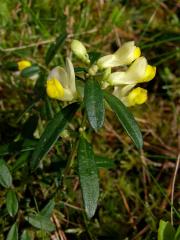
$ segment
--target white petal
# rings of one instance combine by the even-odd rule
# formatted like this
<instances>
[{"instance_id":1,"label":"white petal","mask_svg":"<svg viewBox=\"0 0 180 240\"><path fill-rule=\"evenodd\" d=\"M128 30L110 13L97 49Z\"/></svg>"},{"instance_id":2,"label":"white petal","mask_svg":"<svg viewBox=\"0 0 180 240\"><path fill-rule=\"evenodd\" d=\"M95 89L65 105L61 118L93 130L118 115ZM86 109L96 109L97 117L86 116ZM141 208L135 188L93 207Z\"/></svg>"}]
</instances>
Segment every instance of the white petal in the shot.
<instances>
[{"instance_id":1,"label":"white petal","mask_svg":"<svg viewBox=\"0 0 180 240\"><path fill-rule=\"evenodd\" d=\"M74 93L76 92L75 77L74 68L72 63L70 59L68 58L66 58L66 69L68 80L68 88Z\"/></svg>"},{"instance_id":2,"label":"white petal","mask_svg":"<svg viewBox=\"0 0 180 240\"><path fill-rule=\"evenodd\" d=\"M65 72L64 68L58 66L54 68L50 71L50 72L48 76L48 80L54 78L60 81L60 82L64 88L67 88L68 86L68 77L66 71Z\"/></svg>"},{"instance_id":3,"label":"white petal","mask_svg":"<svg viewBox=\"0 0 180 240\"><path fill-rule=\"evenodd\" d=\"M127 95L136 84L128 84L130 85L126 85L122 87L121 88L119 86L120 90L119 91L120 96L123 97Z\"/></svg>"},{"instance_id":4,"label":"white petal","mask_svg":"<svg viewBox=\"0 0 180 240\"><path fill-rule=\"evenodd\" d=\"M74 98L75 97L73 93L68 89L64 89L64 95L61 100L64 101L72 101Z\"/></svg>"},{"instance_id":5,"label":"white petal","mask_svg":"<svg viewBox=\"0 0 180 240\"><path fill-rule=\"evenodd\" d=\"M114 89L113 94L115 96L121 100L126 106L128 105L127 102L126 98L128 98L123 96L122 97L121 92L122 90L120 86L116 86Z\"/></svg>"},{"instance_id":6,"label":"white petal","mask_svg":"<svg viewBox=\"0 0 180 240\"><path fill-rule=\"evenodd\" d=\"M113 95L114 95L119 98L120 97L119 92L119 86L115 86L114 88Z\"/></svg>"},{"instance_id":7,"label":"white petal","mask_svg":"<svg viewBox=\"0 0 180 240\"><path fill-rule=\"evenodd\" d=\"M134 61L137 57L135 54L135 50L137 49L135 45L134 46L134 41L130 41L130 42L125 43L113 54L118 58L119 62L119 66L124 65L128 65ZM140 54L140 48L139 50L139 56Z\"/></svg>"},{"instance_id":8,"label":"white petal","mask_svg":"<svg viewBox=\"0 0 180 240\"><path fill-rule=\"evenodd\" d=\"M129 41L131 42L127 42L122 45L114 54L118 56L119 57L126 55L130 55L128 54L131 53L132 49L135 47L134 42L135 41Z\"/></svg>"},{"instance_id":9,"label":"white petal","mask_svg":"<svg viewBox=\"0 0 180 240\"><path fill-rule=\"evenodd\" d=\"M119 66L119 60L114 56L116 55L111 54L100 58L97 62L97 64L99 67L100 68L107 68L112 67Z\"/></svg>"},{"instance_id":10,"label":"white petal","mask_svg":"<svg viewBox=\"0 0 180 240\"><path fill-rule=\"evenodd\" d=\"M133 63L129 68L127 71L127 79L132 80L135 82L139 81L140 79L144 77L147 65L147 61L145 57L141 57L137 59L133 62Z\"/></svg>"},{"instance_id":11,"label":"white petal","mask_svg":"<svg viewBox=\"0 0 180 240\"><path fill-rule=\"evenodd\" d=\"M127 78L126 76L126 72L115 72L111 74L108 80L108 81L111 85L115 85L128 84L128 83L126 79Z\"/></svg>"}]
</instances>

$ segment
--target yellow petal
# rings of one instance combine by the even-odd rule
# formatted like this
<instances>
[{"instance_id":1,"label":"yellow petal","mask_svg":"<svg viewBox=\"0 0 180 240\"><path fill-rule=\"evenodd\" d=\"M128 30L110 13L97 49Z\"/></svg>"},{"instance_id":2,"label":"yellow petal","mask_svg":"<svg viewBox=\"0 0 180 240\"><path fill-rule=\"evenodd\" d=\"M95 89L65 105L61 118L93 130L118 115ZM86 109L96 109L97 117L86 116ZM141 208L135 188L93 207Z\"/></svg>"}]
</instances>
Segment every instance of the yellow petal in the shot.
<instances>
[{"instance_id":1,"label":"yellow petal","mask_svg":"<svg viewBox=\"0 0 180 240\"><path fill-rule=\"evenodd\" d=\"M18 64L18 70L21 71L26 68L31 66L32 65L31 62L27 61L28 60L24 60L20 61L16 64Z\"/></svg>"},{"instance_id":2,"label":"yellow petal","mask_svg":"<svg viewBox=\"0 0 180 240\"><path fill-rule=\"evenodd\" d=\"M127 98L129 107L130 106L132 106L138 104L142 104L147 101L147 90L146 90L142 88L138 87L134 89L128 94Z\"/></svg>"},{"instance_id":3,"label":"yellow petal","mask_svg":"<svg viewBox=\"0 0 180 240\"><path fill-rule=\"evenodd\" d=\"M55 78L51 78L53 79L48 79L47 82L47 88L46 86L47 95L51 98L52 98L60 100L64 97L64 89L60 82Z\"/></svg>"},{"instance_id":4,"label":"yellow petal","mask_svg":"<svg viewBox=\"0 0 180 240\"><path fill-rule=\"evenodd\" d=\"M141 51L139 47L135 47L134 52L134 60L140 57L141 53Z\"/></svg>"},{"instance_id":5,"label":"yellow petal","mask_svg":"<svg viewBox=\"0 0 180 240\"><path fill-rule=\"evenodd\" d=\"M145 74L143 78L138 82L147 82L151 80L155 77L156 73L156 67L149 65L147 65L145 72Z\"/></svg>"}]
</instances>

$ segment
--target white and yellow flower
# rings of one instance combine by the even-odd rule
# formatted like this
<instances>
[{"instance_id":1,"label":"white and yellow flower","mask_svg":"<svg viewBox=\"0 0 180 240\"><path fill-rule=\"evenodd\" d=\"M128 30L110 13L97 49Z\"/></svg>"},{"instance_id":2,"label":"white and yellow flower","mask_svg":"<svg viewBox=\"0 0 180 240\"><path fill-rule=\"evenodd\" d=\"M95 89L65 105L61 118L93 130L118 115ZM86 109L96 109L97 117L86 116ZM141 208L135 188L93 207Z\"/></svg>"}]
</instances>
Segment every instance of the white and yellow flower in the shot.
<instances>
[{"instance_id":1,"label":"white and yellow flower","mask_svg":"<svg viewBox=\"0 0 180 240\"><path fill-rule=\"evenodd\" d=\"M140 57L141 53L140 48L135 46L134 40L129 42L125 43L113 54L108 55L100 58L97 62L98 67L101 69L107 68L110 67L115 67L127 65L131 64L133 61L139 57Z\"/></svg>"},{"instance_id":2,"label":"white and yellow flower","mask_svg":"<svg viewBox=\"0 0 180 240\"><path fill-rule=\"evenodd\" d=\"M85 47L82 43L83 42L81 42L77 40L73 40L71 44L71 49L74 54L83 62L87 64L91 63L90 62L89 56Z\"/></svg>"},{"instance_id":3,"label":"white and yellow flower","mask_svg":"<svg viewBox=\"0 0 180 240\"><path fill-rule=\"evenodd\" d=\"M77 95L76 90L75 79L75 75L73 66L69 58L67 58L66 61L66 65L65 69L59 66L52 69L48 76L46 88L47 95L51 98L63 101L71 101L75 99Z\"/></svg>"},{"instance_id":4,"label":"white and yellow flower","mask_svg":"<svg viewBox=\"0 0 180 240\"><path fill-rule=\"evenodd\" d=\"M144 103L146 102L148 97L147 92L147 90L140 87L134 88L132 91L131 89L135 86L133 85L128 85L125 87L123 87L127 89L124 89L119 86L116 86L114 90L113 94L121 100L126 106L130 107L135 105L139 105Z\"/></svg>"},{"instance_id":5,"label":"white and yellow flower","mask_svg":"<svg viewBox=\"0 0 180 240\"><path fill-rule=\"evenodd\" d=\"M110 75L108 81L110 85L114 85L131 84L135 84L145 82L147 82L151 80L155 77L156 71L156 67L150 65L149 66L145 57L141 57L137 59L136 59L128 69L126 72L115 72Z\"/></svg>"}]
</instances>

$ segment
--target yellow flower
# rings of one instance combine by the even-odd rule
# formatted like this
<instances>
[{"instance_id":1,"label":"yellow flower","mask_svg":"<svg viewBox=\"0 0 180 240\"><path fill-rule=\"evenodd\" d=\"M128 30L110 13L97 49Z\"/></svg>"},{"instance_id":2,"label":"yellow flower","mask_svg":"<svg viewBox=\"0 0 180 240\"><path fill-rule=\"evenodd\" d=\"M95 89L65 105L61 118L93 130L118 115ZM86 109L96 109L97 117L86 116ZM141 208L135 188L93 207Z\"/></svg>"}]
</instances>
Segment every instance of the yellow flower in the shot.
<instances>
[{"instance_id":1,"label":"yellow flower","mask_svg":"<svg viewBox=\"0 0 180 240\"><path fill-rule=\"evenodd\" d=\"M81 42L77 40L73 40L71 44L71 49L76 56L82 61L87 64L89 64L90 63L89 56L85 47Z\"/></svg>"},{"instance_id":2,"label":"yellow flower","mask_svg":"<svg viewBox=\"0 0 180 240\"><path fill-rule=\"evenodd\" d=\"M59 66L52 69L48 76L46 90L47 94L50 98L57 99L63 101L71 101L75 99L76 97L76 93L75 76L74 69L72 64L69 58L67 58L66 61L66 65L65 69Z\"/></svg>"},{"instance_id":3,"label":"yellow flower","mask_svg":"<svg viewBox=\"0 0 180 240\"><path fill-rule=\"evenodd\" d=\"M156 67L150 65L149 66L145 57L141 57L137 59L136 59L128 69L126 72L115 72L110 75L108 81L110 85L132 84L142 83L143 82L147 82L151 80L155 77L156 71Z\"/></svg>"},{"instance_id":4,"label":"yellow flower","mask_svg":"<svg viewBox=\"0 0 180 240\"><path fill-rule=\"evenodd\" d=\"M18 70L21 71L26 68L31 66L32 65L30 61L25 60L21 60L23 61L20 61L16 64L18 64Z\"/></svg>"},{"instance_id":5,"label":"yellow flower","mask_svg":"<svg viewBox=\"0 0 180 240\"><path fill-rule=\"evenodd\" d=\"M130 41L130 42L125 43L113 54L108 55L100 58L97 62L97 66L98 65L100 69L102 69L110 67L116 67L130 64L141 55L141 53L140 48L139 48L134 45L134 41Z\"/></svg>"}]
</instances>

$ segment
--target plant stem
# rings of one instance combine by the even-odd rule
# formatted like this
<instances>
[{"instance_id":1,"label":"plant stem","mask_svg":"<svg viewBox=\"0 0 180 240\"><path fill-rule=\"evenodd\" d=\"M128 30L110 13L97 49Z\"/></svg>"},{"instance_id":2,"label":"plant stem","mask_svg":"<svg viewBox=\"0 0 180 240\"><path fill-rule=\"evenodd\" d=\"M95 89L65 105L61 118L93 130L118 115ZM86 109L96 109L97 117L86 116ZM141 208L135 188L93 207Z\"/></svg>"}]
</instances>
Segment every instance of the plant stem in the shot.
<instances>
[{"instance_id":1,"label":"plant stem","mask_svg":"<svg viewBox=\"0 0 180 240\"><path fill-rule=\"evenodd\" d=\"M73 163L73 161L76 155L77 149L79 142L79 140L77 140L73 145L71 153L69 157L65 168L64 171L63 175L66 176L68 173Z\"/></svg>"},{"instance_id":2,"label":"plant stem","mask_svg":"<svg viewBox=\"0 0 180 240\"><path fill-rule=\"evenodd\" d=\"M75 143L73 144L72 151L68 159L67 164L64 170L63 176L66 176L67 175L69 171L72 166L74 159L76 155L77 150L79 143L79 139L76 139ZM86 126L86 115L85 112L82 120L81 127L81 128L83 132ZM81 133L80 134L81 136Z\"/></svg>"}]
</instances>

